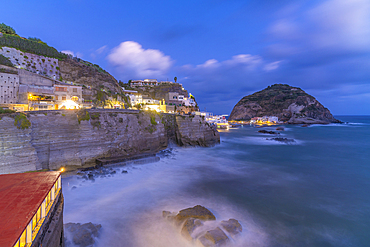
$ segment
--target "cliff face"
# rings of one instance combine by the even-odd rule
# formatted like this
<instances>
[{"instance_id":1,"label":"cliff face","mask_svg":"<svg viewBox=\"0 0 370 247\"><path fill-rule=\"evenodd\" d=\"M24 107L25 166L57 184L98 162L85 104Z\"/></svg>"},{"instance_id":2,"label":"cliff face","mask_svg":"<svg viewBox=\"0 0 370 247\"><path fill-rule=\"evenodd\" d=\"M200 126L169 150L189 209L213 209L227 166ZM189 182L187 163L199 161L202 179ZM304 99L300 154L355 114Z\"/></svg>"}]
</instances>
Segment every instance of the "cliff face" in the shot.
<instances>
[{"instance_id":1,"label":"cliff face","mask_svg":"<svg viewBox=\"0 0 370 247\"><path fill-rule=\"evenodd\" d=\"M308 94L301 89L284 84L275 84L263 90L242 98L234 107L230 115L229 120L249 120L254 117L271 116L277 116L280 121L294 124L305 123L331 123L340 122L339 120L335 119L328 109L326 108L312 96Z\"/></svg>"},{"instance_id":2,"label":"cliff face","mask_svg":"<svg viewBox=\"0 0 370 247\"><path fill-rule=\"evenodd\" d=\"M60 70L60 74L63 80L70 81L80 84L91 86L93 88L98 89L102 86L113 92L120 92L121 90L116 79L108 73L97 67L93 66L89 63L85 62L86 64L77 61L68 57L60 61L59 62Z\"/></svg>"},{"instance_id":3,"label":"cliff face","mask_svg":"<svg viewBox=\"0 0 370 247\"><path fill-rule=\"evenodd\" d=\"M205 147L212 146L216 144L220 143L220 137L218 132L216 128L211 127L202 117L198 116L191 117L185 116L173 115L167 114L169 115L164 116L162 122L164 123L167 134L168 139L180 146L201 146Z\"/></svg>"},{"instance_id":4,"label":"cliff face","mask_svg":"<svg viewBox=\"0 0 370 247\"><path fill-rule=\"evenodd\" d=\"M90 110L77 112L73 111L60 111L30 112L27 117L32 125L28 129L18 129L14 124L14 118L10 116L2 116L0 123L0 149L0 174L27 171L41 169L57 169L66 165L78 166L95 164L97 158L120 156L157 152L166 148L170 139L182 146L196 145L205 146L213 145L220 142L218 132L210 127L199 117L192 118L169 115L163 115L115 110L110 111Z\"/></svg>"}]
</instances>

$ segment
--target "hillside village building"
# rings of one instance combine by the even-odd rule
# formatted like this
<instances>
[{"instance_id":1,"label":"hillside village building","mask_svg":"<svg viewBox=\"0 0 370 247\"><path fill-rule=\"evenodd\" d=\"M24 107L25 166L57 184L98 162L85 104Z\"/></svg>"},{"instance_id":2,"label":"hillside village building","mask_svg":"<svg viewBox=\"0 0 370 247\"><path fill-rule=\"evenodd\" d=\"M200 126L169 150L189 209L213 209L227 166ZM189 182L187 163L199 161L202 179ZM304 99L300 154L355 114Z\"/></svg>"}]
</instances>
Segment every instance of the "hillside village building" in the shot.
<instances>
[{"instance_id":1,"label":"hillside village building","mask_svg":"<svg viewBox=\"0 0 370 247\"><path fill-rule=\"evenodd\" d=\"M154 104L159 105L160 101L158 100L153 99L147 96L143 96L142 99L142 103L145 104Z\"/></svg>"},{"instance_id":2,"label":"hillside village building","mask_svg":"<svg viewBox=\"0 0 370 247\"><path fill-rule=\"evenodd\" d=\"M131 81L130 86L132 87L149 86L155 86L159 84L157 80L155 79L146 79L142 80L135 80Z\"/></svg>"},{"instance_id":3,"label":"hillside village building","mask_svg":"<svg viewBox=\"0 0 370 247\"><path fill-rule=\"evenodd\" d=\"M75 109L80 108L83 102L82 95L82 86L73 85L65 83L60 82L55 84L54 85L55 105L55 109ZM69 101L73 101L75 104L71 102Z\"/></svg>"},{"instance_id":4,"label":"hillside village building","mask_svg":"<svg viewBox=\"0 0 370 247\"><path fill-rule=\"evenodd\" d=\"M8 73L1 73L0 71L0 104L12 104L17 103L18 99L19 82L19 78L18 74Z\"/></svg>"},{"instance_id":5,"label":"hillside village building","mask_svg":"<svg viewBox=\"0 0 370 247\"><path fill-rule=\"evenodd\" d=\"M58 247L64 246L63 225L63 207L64 201L62 193L61 180L60 172L37 172L33 173L24 173L0 175L0 246L19 247L39 246Z\"/></svg>"}]
</instances>

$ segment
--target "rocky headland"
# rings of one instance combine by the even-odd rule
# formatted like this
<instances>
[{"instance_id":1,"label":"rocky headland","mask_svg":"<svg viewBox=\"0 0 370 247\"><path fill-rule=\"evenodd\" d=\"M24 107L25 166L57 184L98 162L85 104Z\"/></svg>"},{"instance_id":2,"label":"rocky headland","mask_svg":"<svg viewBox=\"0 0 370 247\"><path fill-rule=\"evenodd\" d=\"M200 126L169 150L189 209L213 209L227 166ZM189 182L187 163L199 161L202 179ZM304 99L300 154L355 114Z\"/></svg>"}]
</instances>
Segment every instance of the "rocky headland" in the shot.
<instances>
[{"instance_id":1,"label":"rocky headland","mask_svg":"<svg viewBox=\"0 0 370 247\"><path fill-rule=\"evenodd\" d=\"M300 88L294 87L284 84L274 84L261 91L255 93L244 97L235 105L230 115L229 120L249 120L254 117L273 116L278 117L280 121L290 124L317 124L340 123L340 121L334 118L330 111L326 108L312 96L308 94Z\"/></svg>"},{"instance_id":2,"label":"rocky headland","mask_svg":"<svg viewBox=\"0 0 370 247\"><path fill-rule=\"evenodd\" d=\"M23 113L0 114L0 174L13 173L45 169L58 169L63 166L82 168L96 165L96 159L123 156L129 157L133 155L155 153L168 147L171 142L180 146L211 146L220 142L220 136L216 129L210 126L200 116L184 116L127 110L59 110L57 111L42 111Z\"/></svg>"}]
</instances>

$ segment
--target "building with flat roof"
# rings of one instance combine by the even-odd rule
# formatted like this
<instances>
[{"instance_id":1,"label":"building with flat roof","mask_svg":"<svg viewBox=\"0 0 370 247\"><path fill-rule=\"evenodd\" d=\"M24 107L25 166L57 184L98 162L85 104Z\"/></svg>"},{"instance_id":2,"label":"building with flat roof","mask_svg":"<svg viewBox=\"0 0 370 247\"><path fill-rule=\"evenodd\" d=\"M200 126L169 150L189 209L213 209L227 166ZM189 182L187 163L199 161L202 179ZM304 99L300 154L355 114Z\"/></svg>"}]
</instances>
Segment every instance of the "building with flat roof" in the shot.
<instances>
[{"instance_id":1,"label":"building with flat roof","mask_svg":"<svg viewBox=\"0 0 370 247\"><path fill-rule=\"evenodd\" d=\"M46 246L50 247L63 246L63 197L61 187L61 179L60 172L35 172L33 173L24 173L0 175L0 246L9 247L19 247Z\"/></svg>"},{"instance_id":2,"label":"building with flat roof","mask_svg":"<svg viewBox=\"0 0 370 247\"><path fill-rule=\"evenodd\" d=\"M54 84L55 104L55 109L79 109L83 102L82 97L82 86L65 83L61 82L59 82Z\"/></svg>"}]
</instances>

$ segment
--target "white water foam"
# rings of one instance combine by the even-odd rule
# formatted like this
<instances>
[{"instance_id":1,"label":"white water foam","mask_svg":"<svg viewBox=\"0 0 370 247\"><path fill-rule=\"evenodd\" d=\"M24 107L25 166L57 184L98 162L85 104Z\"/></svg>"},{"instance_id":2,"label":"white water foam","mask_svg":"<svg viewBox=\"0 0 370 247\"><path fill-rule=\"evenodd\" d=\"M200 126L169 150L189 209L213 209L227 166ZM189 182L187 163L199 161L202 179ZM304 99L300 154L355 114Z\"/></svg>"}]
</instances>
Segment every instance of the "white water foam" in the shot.
<instances>
[{"instance_id":1,"label":"white water foam","mask_svg":"<svg viewBox=\"0 0 370 247\"><path fill-rule=\"evenodd\" d=\"M223 198L215 198L205 194L203 197L194 197L185 192L188 185L202 179L197 169L207 169L238 174L238 168L226 167L219 162L229 162L219 157L209 157L203 149L190 149L173 150L174 155L166 157L155 163L136 165L130 165L123 167L115 167L118 173L110 177L97 177L94 182L77 178L77 176L68 177L63 179L63 191L65 198L64 222L83 223L91 222L102 225L101 233L95 246L131 246L144 247L176 246L181 247L198 246L198 242L189 242L181 236L180 231L162 217L162 210L177 212L182 209L200 204L210 209L220 221L234 218L240 221L244 229L242 234L230 242L230 246L265 246L268 242L267 234L264 230L250 214L231 205ZM127 170L128 174L122 174L121 170Z\"/></svg>"}]
</instances>

